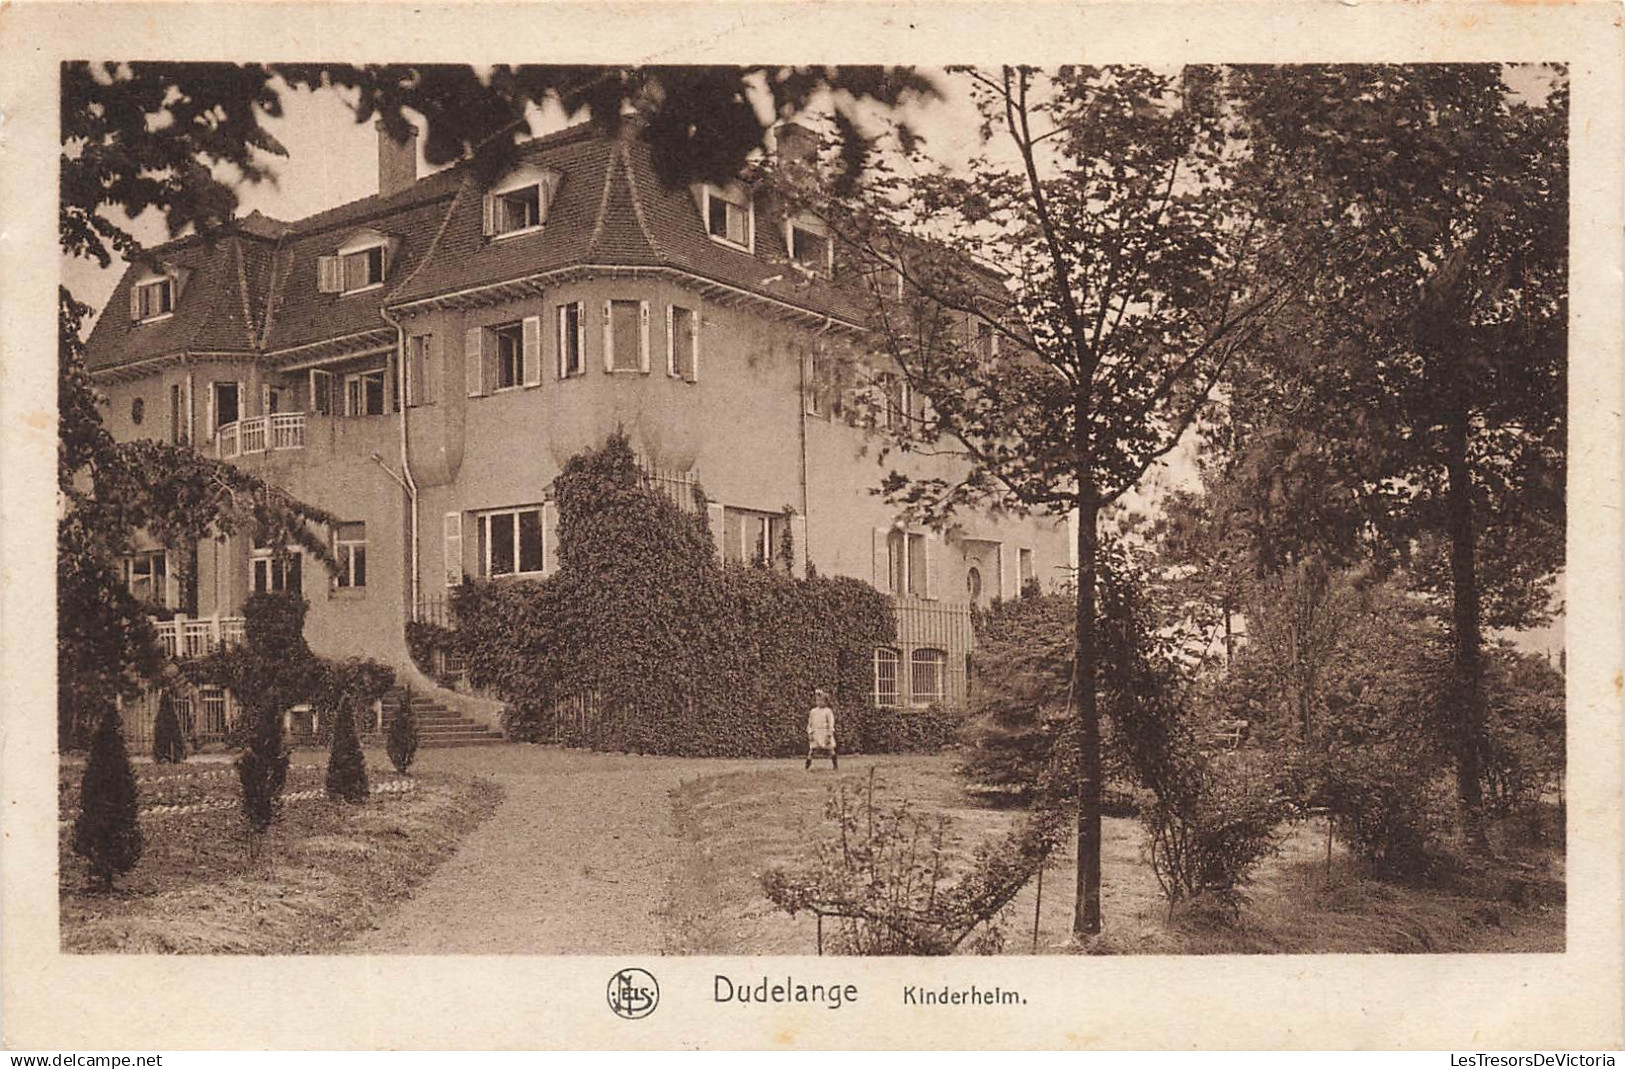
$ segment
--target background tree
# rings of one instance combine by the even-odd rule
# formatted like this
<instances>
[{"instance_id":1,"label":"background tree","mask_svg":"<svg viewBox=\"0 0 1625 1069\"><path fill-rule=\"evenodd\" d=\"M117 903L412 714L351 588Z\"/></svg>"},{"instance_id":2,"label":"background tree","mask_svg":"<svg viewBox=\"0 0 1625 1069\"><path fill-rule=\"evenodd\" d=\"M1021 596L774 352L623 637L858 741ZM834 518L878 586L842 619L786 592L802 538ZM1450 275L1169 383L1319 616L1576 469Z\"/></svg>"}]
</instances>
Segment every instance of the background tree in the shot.
<instances>
[{"instance_id":1,"label":"background tree","mask_svg":"<svg viewBox=\"0 0 1625 1069\"><path fill-rule=\"evenodd\" d=\"M1078 887L1073 932L1082 935L1100 931L1101 736L1096 680L1096 592L1100 515L1175 447L1206 405L1236 354L1258 337L1287 296L1283 276L1261 271L1276 250L1269 225L1238 210L1214 72L1194 67L1171 75L1141 68L1079 66L1043 75L1029 68L962 72L973 87L989 152L952 175L916 163L917 178L871 167L860 196L822 206L861 268L873 272L878 363L895 367L931 406L895 420L901 450L957 456L966 466L962 479L911 478L893 471L882 485L889 498L926 520L939 522L961 505L990 505L1078 516L1075 694L1079 760ZM883 282L892 270L903 275L905 298L897 301Z\"/></svg>"},{"instance_id":2,"label":"background tree","mask_svg":"<svg viewBox=\"0 0 1625 1069\"><path fill-rule=\"evenodd\" d=\"M1553 577L1563 562L1567 295L1567 82L1561 69L1521 70L1516 91L1501 66L1432 65L1256 68L1241 72L1239 98L1256 155L1272 172L1292 175L1314 210L1286 220L1296 236L1334 227L1346 236L1349 254L1329 258L1311 275L1312 343L1276 366L1313 405L1304 415L1350 433L1338 437L1360 451L1364 490L1388 503L1370 513L1392 543L1408 552L1418 587L1437 596L1450 623L1452 735L1460 810L1469 840L1482 845L1486 699L1483 629L1531 626L1549 616Z\"/></svg>"},{"instance_id":3,"label":"background tree","mask_svg":"<svg viewBox=\"0 0 1625 1069\"><path fill-rule=\"evenodd\" d=\"M111 890L116 876L132 869L142 856L144 842L139 823L137 791L134 774L123 739L117 712L108 707L103 713L96 729L81 784L79 813L74 825L72 843L74 852L88 861L93 876L102 882L104 889Z\"/></svg>"}]
</instances>

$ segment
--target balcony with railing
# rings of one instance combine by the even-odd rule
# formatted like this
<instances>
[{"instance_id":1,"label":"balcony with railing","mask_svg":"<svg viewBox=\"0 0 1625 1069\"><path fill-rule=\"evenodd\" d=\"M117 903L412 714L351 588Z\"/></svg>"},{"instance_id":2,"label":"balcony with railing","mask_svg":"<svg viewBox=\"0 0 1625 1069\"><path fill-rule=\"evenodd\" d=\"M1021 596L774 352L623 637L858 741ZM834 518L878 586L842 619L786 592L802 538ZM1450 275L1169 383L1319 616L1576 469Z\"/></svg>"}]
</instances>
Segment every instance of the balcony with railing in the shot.
<instances>
[{"instance_id":1,"label":"balcony with railing","mask_svg":"<svg viewBox=\"0 0 1625 1069\"><path fill-rule=\"evenodd\" d=\"M181 614L172 619L154 621L160 645L167 657L178 659L191 659L201 657L220 649L240 645L246 638L244 617L215 617L190 619Z\"/></svg>"},{"instance_id":2,"label":"balcony with railing","mask_svg":"<svg viewBox=\"0 0 1625 1069\"><path fill-rule=\"evenodd\" d=\"M222 459L232 459L244 455L305 448L307 439L307 414L303 412L279 413L242 419L219 427L216 432L217 455Z\"/></svg>"}]
</instances>

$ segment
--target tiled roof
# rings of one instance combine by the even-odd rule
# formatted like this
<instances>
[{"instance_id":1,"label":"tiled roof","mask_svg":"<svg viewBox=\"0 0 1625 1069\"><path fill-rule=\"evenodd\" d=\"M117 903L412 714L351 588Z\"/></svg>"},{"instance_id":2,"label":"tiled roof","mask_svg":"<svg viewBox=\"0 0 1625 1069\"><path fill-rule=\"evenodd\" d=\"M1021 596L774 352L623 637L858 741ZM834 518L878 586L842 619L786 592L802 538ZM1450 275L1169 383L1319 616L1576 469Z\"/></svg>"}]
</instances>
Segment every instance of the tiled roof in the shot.
<instances>
[{"instance_id":1,"label":"tiled roof","mask_svg":"<svg viewBox=\"0 0 1625 1069\"><path fill-rule=\"evenodd\" d=\"M280 351L384 329L380 309L577 266L632 266L668 268L825 315L861 322L861 303L843 288L793 269L785 247L783 218L768 195L757 196L754 253L725 246L709 238L694 194L688 187L666 188L658 181L647 147L640 141L603 138L583 125L531 141L520 148L520 161L552 169L562 176L540 231L494 240L483 235L482 200L472 167L460 165L435 173L390 196L370 196L291 223L252 213L211 244L193 236L151 250L163 262L192 269L190 281L170 319L135 325L123 311L137 269L127 271L89 338L90 365L101 369L179 351ZM351 234L366 226L399 240L382 288L349 295L319 293L316 286L317 257L333 253Z\"/></svg>"}]
</instances>

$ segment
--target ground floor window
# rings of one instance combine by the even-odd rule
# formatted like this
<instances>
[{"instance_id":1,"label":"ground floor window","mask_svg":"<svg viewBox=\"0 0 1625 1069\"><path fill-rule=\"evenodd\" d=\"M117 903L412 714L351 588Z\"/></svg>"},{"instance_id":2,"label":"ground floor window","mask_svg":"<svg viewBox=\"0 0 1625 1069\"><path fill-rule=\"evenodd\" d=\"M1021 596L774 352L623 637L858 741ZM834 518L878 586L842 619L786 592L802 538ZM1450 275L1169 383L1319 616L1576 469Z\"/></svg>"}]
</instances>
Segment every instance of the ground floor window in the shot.
<instances>
[{"instance_id":1,"label":"ground floor window","mask_svg":"<svg viewBox=\"0 0 1625 1069\"><path fill-rule=\"evenodd\" d=\"M543 570L544 555L542 511L541 505L481 513L476 516L479 573L483 578L509 575L540 574Z\"/></svg>"},{"instance_id":2,"label":"ground floor window","mask_svg":"<svg viewBox=\"0 0 1625 1069\"><path fill-rule=\"evenodd\" d=\"M886 647L880 647L875 650L874 659L874 704L879 707L895 707L899 704L900 690L900 657L897 650Z\"/></svg>"},{"instance_id":3,"label":"ground floor window","mask_svg":"<svg viewBox=\"0 0 1625 1069\"><path fill-rule=\"evenodd\" d=\"M200 691L200 702L202 715L201 734L205 736L221 736L225 734L228 724L226 695L223 689L216 687L203 687Z\"/></svg>"},{"instance_id":4,"label":"ground floor window","mask_svg":"<svg viewBox=\"0 0 1625 1069\"><path fill-rule=\"evenodd\" d=\"M335 584L341 588L358 588L366 586L366 536L364 523L347 523L338 526L335 536L335 555L339 569Z\"/></svg>"},{"instance_id":5,"label":"ground floor window","mask_svg":"<svg viewBox=\"0 0 1625 1069\"><path fill-rule=\"evenodd\" d=\"M912 651L910 667L911 700L914 705L929 705L939 703L945 698L945 689L947 658L945 651L938 649L923 648Z\"/></svg>"}]
</instances>

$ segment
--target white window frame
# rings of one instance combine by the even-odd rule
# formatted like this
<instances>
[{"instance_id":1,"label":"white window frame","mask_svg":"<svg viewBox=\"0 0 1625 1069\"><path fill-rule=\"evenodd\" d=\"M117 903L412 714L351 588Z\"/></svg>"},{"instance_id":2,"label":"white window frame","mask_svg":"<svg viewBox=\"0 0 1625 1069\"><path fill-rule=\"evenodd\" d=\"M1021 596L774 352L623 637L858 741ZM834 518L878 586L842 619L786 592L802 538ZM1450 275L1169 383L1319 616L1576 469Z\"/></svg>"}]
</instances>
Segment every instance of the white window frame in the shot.
<instances>
[{"instance_id":1,"label":"white window frame","mask_svg":"<svg viewBox=\"0 0 1625 1069\"><path fill-rule=\"evenodd\" d=\"M302 550L294 545L285 547L285 559L281 562L280 575L281 587L274 586L277 564L274 550L270 547L255 547L250 549L250 591L271 593L288 592L289 569L298 569L299 587L294 592L302 595L303 575ZM262 589L260 578L262 565L265 577L265 584Z\"/></svg>"},{"instance_id":2,"label":"white window frame","mask_svg":"<svg viewBox=\"0 0 1625 1069\"><path fill-rule=\"evenodd\" d=\"M178 296L176 282L172 276L164 275L141 280L135 284L132 305L136 312L135 321L141 323L153 322L169 318L173 315ZM167 294L167 307L160 311L149 313L142 313L143 295L151 290L157 290Z\"/></svg>"},{"instance_id":3,"label":"white window frame","mask_svg":"<svg viewBox=\"0 0 1625 1069\"><path fill-rule=\"evenodd\" d=\"M367 292L382 288L388 277L389 245L388 240L374 241L352 248L341 249L338 254L341 294L345 296ZM349 287L348 261L358 256L370 256L373 252L377 252L378 260L378 278L355 287Z\"/></svg>"},{"instance_id":4,"label":"white window frame","mask_svg":"<svg viewBox=\"0 0 1625 1069\"><path fill-rule=\"evenodd\" d=\"M545 573L547 557L547 539L544 504L536 504L475 512L475 530L480 559L476 563L478 577L486 579L501 579L539 577ZM492 540L490 536L491 517L513 516L513 553L514 571L495 575L491 570ZM520 549L520 515L535 512L538 529L538 546L540 559L535 570L521 570Z\"/></svg>"},{"instance_id":5,"label":"white window frame","mask_svg":"<svg viewBox=\"0 0 1625 1069\"><path fill-rule=\"evenodd\" d=\"M946 650L934 647L921 647L912 650L909 655L908 687L909 705L916 708L925 708L934 703L943 703L947 696L947 679L948 655ZM928 661L934 666L936 687L934 695L921 696L918 684L918 670L922 665L921 654L935 654L939 657Z\"/></svg>"},{"instance_id":6,"label":"white window frame","mask_svg":"<svg viewBox=\"0 0 1625 1069\"><path fill-rule=\"evenodd\" d=\"M492 372L492 383L489 393L498 393L522 388L528 378L525 356L525 345L523 321L492 325L486 329L491 339L492 349L489 366ZM511 335L514 339L515 349L514 377L511 383L503 383L503 340Z\"/></svg>"},{"instance_id":7,"label":"white window frame","mask_svg":"<svg viewBox=\"0 0 1625 1069\"><path fill-rule=\"evenodd\" d=\"M583 376L586 372L587 357L586 348L586 303L580 300L556 305L557 377L561 379ZM574 338L570 337L568 318L571 309L576 316ZM568 361L573 346L575 361L573 365Z\"/></svg>"},{"instance_id":8,"label":"white window frame","mask_svg":"<svg viewBox=\"0 0 1625 1069\"><path fill-rule=\"evenodd\" d=\"M666 312L667 373L669 377L677 378L690 383L697 383L699 376L700 335L700 310L696 307L668 304ZM686 375L679 370L676 363L677 353L676 348L677 336L681 328L677 326L677 312L685 312L688 318L687 333L689 337L690 357L690 369Z\"/></svg>"},{"instance_id":9,"label":"white window frame","mask_svg":"<svg viewBox=\"0 0 1625 1069\"><path fill-rule=\"evenodd\" d=\"M561 181L561 176L556 172L529 166L521 168L488 190L483 197L483 232L488 241L497 241L540 232L545 229L550 206ZM536 222L519 227L499 229L503 201L528 189L536 190L537 216Z\"/></svg>"},{"instance_id":10,"label":"white window frame","mask_svg":"<svg viewBox=\"0 0 1625 1069\"><path fill-rule=\"evenodd\" d=\"M784 234L787 254L792 266L801 271L827 278L834 278L834 241L828 227L820 220L805 216L799 216L786 220ZM798 229L824 242L824 264L820 266L809 265L795 255L795 235Z\"/></svg>"},{"instance_id":11,"label":"white window frame","mask_svg":"<svg viewBox=\"0 0 1625 1069\"><path fill-rule=\"evenodd\" d=\"M389 411L387 367L380 366L360 371L345 374L343 380L343 413L346 418L352 418L387 415ZM380 382L380 409L376 413L356 410L358 406L364 408L366 393L363 381L376 376ZM352 396L352 384L358 384L354 396Z\"/></svg>"},{"instance_id":12,"label":"white window frame","mask_svg":"<svg viewBox=\"0 0 1625 1069\"><path fill-rule=\"evenodd\" d=\"M727 247L754 254L755 225L754 200L749 191L740 185L724 188L707 183L702 186L702 223L708 236L712 241ZM743 212L745 240L742 244L726 236L717 234L711 230L711 203L713 199L719 200Z\"/></svg>"},{"instance_id":13,"label":"white window frame","mask_svg":"<svg viewBox=\"0 0 1625 1069\"><path fill-rule=\"evenodd\" d=\"M334 555L339 569L334 578L335 589L366 589L366 551L367 543L364 520L339 524L334 529ZM355 552L359 548L363 564L361 582L355 582ZM362 536L358 539L340 537L346 527L360 527Z\"/></svg>"},{"instance_id":14,"label":"white window frame","mask_svg":"<svg viewBox=\"0 0 1625 1069\"><path fill-rule=\"evenodd\" d=\"M722 547L724 559L748 566L755 566L755 554L758 549L763 550L763 565L770 571L788 571L786 565L779 556L779 547L787 525L791 518L782 512L726 506L723 512L724 529ZM761 530L769 545L761 546L760 540L748 545L745 537L746 521L764 520ZM740 557L728 557L727 552L729 528L738 532L737 543Z\"/></svg>"},{"instance_id":15,"label":"white window frame","mask_svg":"<svg viewBox=\"0 0 1625 1069\"><path fill-rule=\"evenodd\" d=\"M650 333L649 324L650 314L648 301L610 298L603 302L603 340L604 346L603 363L605 372L612 374L648 374L650 370ZM639 341L637 366L630 368L616 367L615 360L614 306L618 304L638 306Z\"/></svg>"},{"instance_id":16,"label":"white window frame","mask_svg":"<svg viewBox=\"0 0 1625 1069\"><path fill-rule=\"evenodd\" d=\"M125 559L125 585L128 592L137 599L169 608L175 608L170 589L174 578L171 571L167 552L162 550L132 552ZM136 591L137 563L145 564L144 581L151 595L144 597ZM152 565L162 561L162 576Z\"/></svg>"},{"instance_id":17,"label":"white window frame","mask_svg":"<svg viewBox=\"0 0 1625 1069\"><path fill-rule=\"evenodd\" d=\"M898 708L901 704L904 684L903 671L904 660L899 650L889 646L877 646L872 657L873 681L871 696L874 704L880 708ZM886 693L881 690L881 665L884 655L889 655L892 668L891 676L893 689L889 692L890 700L884 700Z\"/></svg>"}]
</instances>

